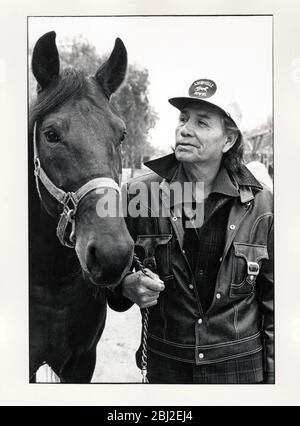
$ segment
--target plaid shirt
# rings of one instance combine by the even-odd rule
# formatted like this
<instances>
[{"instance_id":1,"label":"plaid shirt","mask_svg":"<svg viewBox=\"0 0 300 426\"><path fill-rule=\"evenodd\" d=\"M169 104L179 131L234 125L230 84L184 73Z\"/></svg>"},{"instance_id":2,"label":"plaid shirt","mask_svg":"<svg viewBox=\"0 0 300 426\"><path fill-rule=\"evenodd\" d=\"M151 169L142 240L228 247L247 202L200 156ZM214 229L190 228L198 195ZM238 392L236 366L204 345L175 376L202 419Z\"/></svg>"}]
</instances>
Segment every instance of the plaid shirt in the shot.
<instances>
[{"instance_id":1,"label":"plaid shirt","mask_svg":"<svg viewBox=\"0 0 300 426\"><path fill-rule=\"evenodd\" d=\"M178 361L155 354L149 351L148 354L148 379L150 383L155 383L160 384L164 383L173 384L253 384L263 382L263 377L262 356L261 352L255 354L237 358L232 360L199 366Z\"/></svg>"},{"instance_id":2,"label":"plaid shirt","mask_svg":"<svg viewBox=\"0 0 300 426\"><path fill-rule=\"evenodd\" d=\"M219 261L224 249L225 237L225 233L228 216L231 205L232 198L225 195L212 193L205 203L205 208L204 222L201 228L185 228L184 247L192 272L193 271L198 292L204 312L209 308L213 298L216 279L219 267Z\"/></svg>"}]
</instances>

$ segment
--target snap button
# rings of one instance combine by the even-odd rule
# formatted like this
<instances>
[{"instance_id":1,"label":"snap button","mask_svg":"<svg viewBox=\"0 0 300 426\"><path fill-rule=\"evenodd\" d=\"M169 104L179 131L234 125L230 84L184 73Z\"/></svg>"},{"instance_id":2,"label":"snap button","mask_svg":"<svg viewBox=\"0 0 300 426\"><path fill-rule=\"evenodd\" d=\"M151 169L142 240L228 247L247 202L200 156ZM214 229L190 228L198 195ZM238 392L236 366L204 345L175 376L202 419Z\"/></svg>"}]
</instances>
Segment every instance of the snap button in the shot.
<instances>
[{"instance_id":1,"label":"snap button","mask_svg":"<svg viewBox=\"0 0 300 426\"><path fill-rule=\"evenodd\" d=\"M198 320L198 324L202 324L202 319L200 317Z\"/></svg>"},{"instance_id":2,"label":"snap button","mask_svg":"<svg viewBox=\"0 0 300 426\"><path fill-rule=\"evenodd\" d=\"M172 218L173 221L177 221L178 218L175 216L173 217Z\"/></svg>"},{"instance_id":3,"label":"snap button","mask_svg":"<svg viewBox=\"0 0 300 426\"><path fill-rule=\"evenodd\" d=\"M204 358L204 354L203 353L199 353L199 358L202 359Z\"/></svg>"},{"instance_id":4,"label":"snap button","mask_svg":"<svg viewBox=\"0 0 300 426\"><path fill-rule=\"evenodd\" d=\"M195 287L191 284L190 283L188 287L191 289L193 289Z\"/></svg>"},{"instance_id":5,"label":"snap button","mask_svg":"<svg viewBox=\"0 0 300 426\"><path fill-rule=\"evenodd\" d=\"M219 262L222 262L223 258L221 257L220 256Z\"/></svg>"},{"instance_id":6,"label":"snap button","mask_svg":"<svg viewBox=\"0 0 300 426\"><path fill-rule=\"evenodd\" d=\"M232 230L233 230L237 227L233 224L232 224L228 227Z\"/></svg>"},{"instance_id":7,"label":"snap button","mask_svg":"<svg viewBox=\"0 0 300 426\"><path fill-rule=\"evenodd\" d=\"M254 279L254 275L250 275L250 277L249 277L252 282Z\"/></svg>"},{"instance_id":8,"label":"snap button","mask_svg":"<svg viewBox=\"0 0 300 426\"><path fill-rule=\"evenodd\" d=\"M216 296L217 299L220 299L221 298L221 294L219 293L217 293Z\"/></svg>"},{"instance_id":9,"label":"snap button","mask_svg":"<svg viewBox=\"0 0 300 426\"><path fill-rule=\"evenodd\" d=\"M184 250L182 250L182 253L185 254L187 252Z\"/></svg>"}]
</instances>

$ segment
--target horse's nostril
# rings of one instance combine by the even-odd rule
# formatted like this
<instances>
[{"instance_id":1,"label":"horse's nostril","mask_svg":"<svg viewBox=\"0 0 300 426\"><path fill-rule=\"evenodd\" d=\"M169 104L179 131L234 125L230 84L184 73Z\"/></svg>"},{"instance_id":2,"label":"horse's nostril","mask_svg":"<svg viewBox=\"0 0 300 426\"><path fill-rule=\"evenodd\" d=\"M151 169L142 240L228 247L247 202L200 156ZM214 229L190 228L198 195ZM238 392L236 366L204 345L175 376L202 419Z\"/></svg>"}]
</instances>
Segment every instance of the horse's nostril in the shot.
<instances>
[{"instance_id":1,"label":"horse's nostril","mask_svg":"<svg viewBox=\"0 0 300 426\"><path fill-rule=\"evenodd\" d=\"M86 267L91 276L92 279L95 284L104 285L110 285L117 284L120 280L124 272L129 268L132 258L132 247L120 243L119 246L112 246L108 244L102 244L99 249L96 243L92 242L87 247ZM104 247L104 251L100 249Z\"/></svg>"},{"instance_id":2,"label":"horse's nostril","mask_svg":"<svg viewBox=\"0 0 300 426\"><path fill-rule=\"evenodd\" d=\"M97 250L96 246L91 244L88 248L87 251L87 262L86 262L88 270L93 274L95 274L98 270L99 272L100 264L100 256Z\"/></svg>"},{"instance_id":3,"label":"horse's nostril","mask_svg":"<svg viewBox=\"0 0 300 426\"><path fill-rule=\"evenodd\" d=\"M89 253L89 257L94 260L98 259L97 258L97 252L95 247L91 247Z\"/></svg>"}]
</instances>

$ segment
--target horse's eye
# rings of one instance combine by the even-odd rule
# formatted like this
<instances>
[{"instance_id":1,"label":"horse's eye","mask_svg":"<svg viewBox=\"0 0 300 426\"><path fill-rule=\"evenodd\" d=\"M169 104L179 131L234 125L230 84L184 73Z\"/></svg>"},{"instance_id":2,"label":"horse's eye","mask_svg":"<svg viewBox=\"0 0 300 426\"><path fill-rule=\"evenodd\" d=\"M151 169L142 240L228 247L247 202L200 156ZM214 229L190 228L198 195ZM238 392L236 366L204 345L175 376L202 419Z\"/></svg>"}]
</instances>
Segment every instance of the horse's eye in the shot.
<instances>
[{"instance_id":1,"label":"horse's eye","mask_svg":"<svg viewBox=\"0 0 300 426\"><path fill-rule=\"evenodd\" d=\"M124 130L120 140L120 144L121 143L125 140L127 133L127 132L128 131Z\"/></svg>"},{"instance_id":2,"label":"horse's eye","mask_svg":"<svg viewBox=\"0 0 300 426\"><path fill-rule=\"evenodd\" d=\"M60 138L58 134L54 131L52 130L48 130L50 131L45 132L45 136L48 142L55 143L60 142Z\"/></svg>"}]
</instances>

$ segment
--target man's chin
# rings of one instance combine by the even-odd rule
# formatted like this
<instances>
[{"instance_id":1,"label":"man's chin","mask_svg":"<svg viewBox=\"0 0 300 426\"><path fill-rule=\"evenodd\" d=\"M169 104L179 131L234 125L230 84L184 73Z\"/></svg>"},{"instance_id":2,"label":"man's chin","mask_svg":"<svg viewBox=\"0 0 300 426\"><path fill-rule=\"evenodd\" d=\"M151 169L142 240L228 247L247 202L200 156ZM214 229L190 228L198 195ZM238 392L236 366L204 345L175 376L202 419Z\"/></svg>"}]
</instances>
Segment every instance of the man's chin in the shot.
<instances>
[{"instance_id":1,"label":"man's chin","mask_svg":"<svg viewBox=\"0 0 300 426\"><path fill-rule=\"evenodd\" d=\"M183 150L178 147L175 150L175 156L177 160L177 161L182 162L191 162L189 163L197 162L197 160L195 157L194 153L190 152L186 150Z\"/></svg>"}]
</instances>

